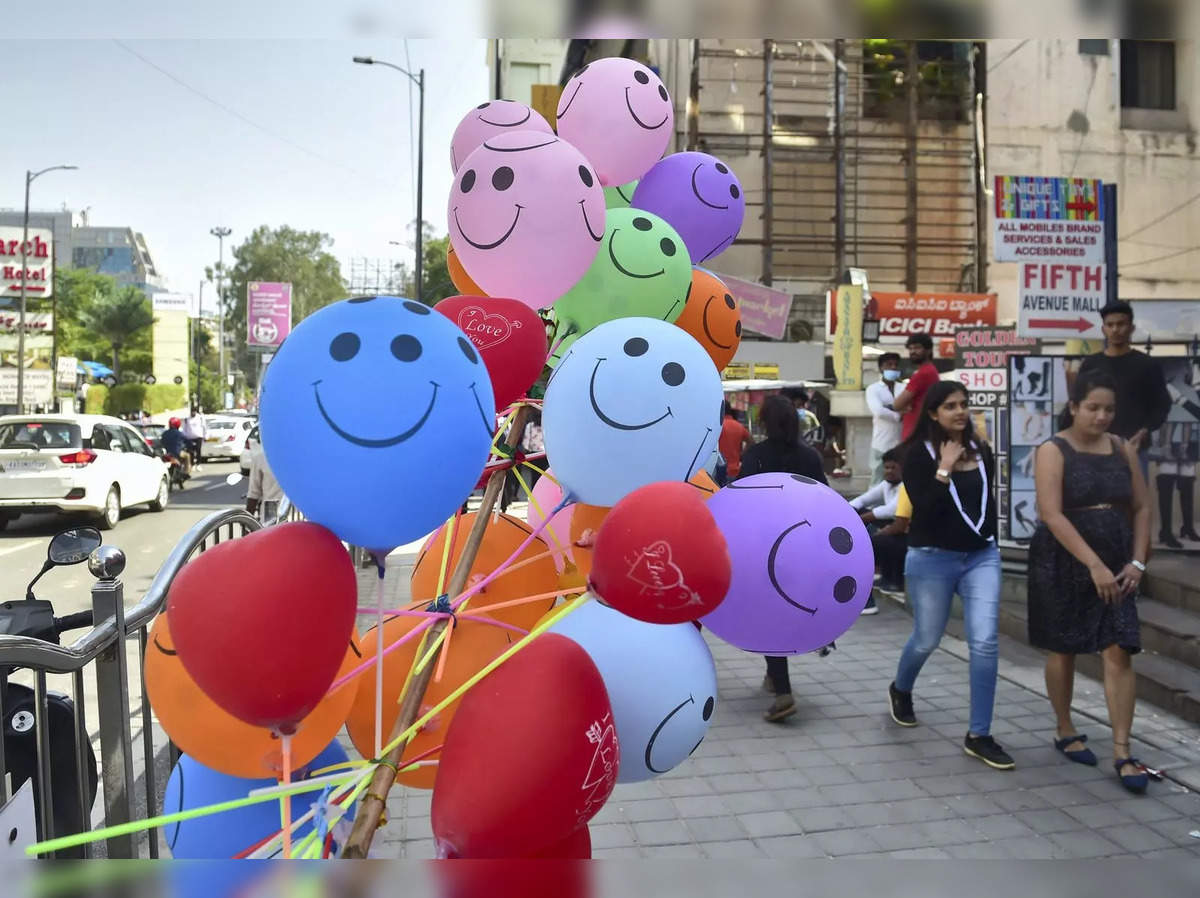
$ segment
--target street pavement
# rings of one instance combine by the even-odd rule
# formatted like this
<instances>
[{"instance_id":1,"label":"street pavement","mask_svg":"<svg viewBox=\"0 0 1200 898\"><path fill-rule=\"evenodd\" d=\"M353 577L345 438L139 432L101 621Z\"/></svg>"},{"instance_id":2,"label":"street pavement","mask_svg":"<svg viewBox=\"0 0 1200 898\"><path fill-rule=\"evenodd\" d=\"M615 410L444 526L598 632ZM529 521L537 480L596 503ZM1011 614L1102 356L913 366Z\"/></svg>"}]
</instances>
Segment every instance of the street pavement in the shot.
<instances>
[{"instance_id":1,"label":"street pavement","mask_svg":"<svg viewBox=\"0 0 1200 898\"><path fill-rule=\"evenodd\" d=\"M1108 760L1111 737L1100 684L1081 676L1076 687L1076 722L1102 761L1096 769L1074 764L1052 748L1053 719L1042 681L1040 656L1009 641L1003 642L993 735L1016 759L1016 771L994 771L962 752L967 716L966 644L948 636L925 667L914 691L919 727L900 729L888 717L886 692L912 621L902 608L890 603L877 616L861 618L828 657L804 656L789 662L799 713L782 724L767 724L760 716L772 699L761 691L764 662L706 634L718 671L719 699L708 736L690 759L668 774L646 783L620 785L591 825L593 857L752 858L889 857L936 858L991 858L1200 857L1200 786L1200 729L1152 706L1140 705L1134 728L1134 754L1174 778L1151 784L1148 795L1136 797L1122 789ZM431 792L395 787L388 798L388 823L376 833L372 855L396 858L430 858L435 855L429 819ZM412 550L391 555L385 586L389 601L407 602ZM375 604L377 583L373 570L360 572L361 605Z\"/></svg>"}]
</instances>

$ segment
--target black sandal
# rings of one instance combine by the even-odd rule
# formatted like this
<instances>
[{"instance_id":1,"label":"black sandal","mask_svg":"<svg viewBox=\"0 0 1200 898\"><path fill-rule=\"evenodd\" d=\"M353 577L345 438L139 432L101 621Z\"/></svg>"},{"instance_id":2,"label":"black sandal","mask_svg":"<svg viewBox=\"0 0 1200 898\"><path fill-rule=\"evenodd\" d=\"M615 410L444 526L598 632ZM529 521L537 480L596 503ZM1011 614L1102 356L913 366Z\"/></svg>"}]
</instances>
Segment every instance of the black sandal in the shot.
<instances>
[{"instance_id":1,"label":"black sandal","mask_svg":"<svg viewBox=\"0 0 1200 898\"><path fill-rule=\"evenodd\" d=\"M1131 755L1124 758L1114 760L1114 768L1119 779L1125 789L1135 794L1144 794L1148 788L1149 775L1146 768L1135 758ZM1130 775L1121 774L1122 768L1127 765L1134 766L1138 773ZM1113 743L1123 745L1128 748L1128 743Z\"/></svg>"},{"instance_id":2,"label":"black sandal","mask_svg":"<svg viewBox=\"0 0 1200 898\"><path fill-rule=\"evenodd\" d=\"M1098 760L1094 753L1086 747L1068 751L1066 747L1074 742L1086 743L1088 737L1084 734L1077 734L1053 741L1054 747L1072 761L1090 766L1097 766Z\"/></svg>"}]
</instances>

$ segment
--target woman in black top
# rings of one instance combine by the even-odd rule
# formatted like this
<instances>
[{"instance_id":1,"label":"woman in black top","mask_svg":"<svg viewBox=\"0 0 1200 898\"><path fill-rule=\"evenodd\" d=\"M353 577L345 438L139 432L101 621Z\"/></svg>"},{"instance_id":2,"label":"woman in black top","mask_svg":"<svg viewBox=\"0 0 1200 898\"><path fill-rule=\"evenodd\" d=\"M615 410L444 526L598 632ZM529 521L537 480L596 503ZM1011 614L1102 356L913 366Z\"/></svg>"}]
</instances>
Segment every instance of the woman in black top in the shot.
<instances>
[{"instance_id":1,"label":"woman in black top","mask_svg":"<svg viewBox=\"0 0 1200 898\"><path fill-rule=\"evenodd\" d=\"M993 453L971 428L967 392L961 383L942 380L928 390L915 431L901 448L905 454L903 481L913 506L905 571L906 584L914 615L913 633L902 652L895 681L889 687L892 719L904 726L917 726L912 704L912 688L923 665L936 648L944 632L955 592L961 595L969 653L970 721L964 744L966 753L997 769L1011 769L1016 765L990 735L998 667L997 624L1001 575L1000 558L996 543L995 470Z\"/></svg>"},{"instance_id":2,"label":"woman in black top","mask_svg":"<svg viewBox=\"0 0 1200 898\"><path fill-rule=\"evenodd\" d=\"M766 439L748 448L743 455L738 479L758 474L778 472L804 475L821 483L827 484L820 456L815 450L801 441L798 415L791 402L778 394L764 400L759 414L767 435ZM776 698L764 715L765 720L774 722L790 717L796 710L785 657L766 656L767 674L763 688L774 692Z\"/></svg>"}]
</instances>

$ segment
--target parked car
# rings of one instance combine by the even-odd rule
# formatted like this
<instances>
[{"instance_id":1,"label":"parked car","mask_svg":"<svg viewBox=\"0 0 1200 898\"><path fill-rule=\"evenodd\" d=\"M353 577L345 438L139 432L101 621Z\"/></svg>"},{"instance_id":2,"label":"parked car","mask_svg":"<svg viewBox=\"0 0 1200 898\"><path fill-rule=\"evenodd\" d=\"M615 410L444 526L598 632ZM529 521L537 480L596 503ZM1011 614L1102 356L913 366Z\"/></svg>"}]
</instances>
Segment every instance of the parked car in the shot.
<instances>
[{"instance_id":1,"label":"parked car","mask_svg":"<svg viewBox=\"0 0 1200 898\"><path fill-rule=\"evenodd\" d=\"M239 460L248 436L257 423L255 419L245 416L214 415L205 417L208 434L202 447L202 460L215 459L226 459Z\"/></svg>"},{"instance_id":2,"label":"parked car","mask_svg":"<svg viewBox=\"0 0 1200 898\"><path fill-rule=\"evenodd\" d=\"M87 513L95 517L101 530L115 528L124 507L146 504L154 511L163 511L169 500L168 468L133 426L114 417L98 415L58 414L50 415L0 416L0 530L21 514L46 512Z\"/></svg>"},{"instance_id":3,"label":"parked car","mask_svg":"<svg viewBox=\"0 0 1200 898\"><path fill-rule=\"evenodd\" d=\"M261 443L259 433L259 428L256 423L247 435L245 446L241 451L239 461L242 474L248 476L250 472L252 457L255 452L261 451Z\"/></svg>"},{"instance_id":4,"label":"parked car","mask_svg":"<svg viewBox=\"0 0 1200 898\"><path fill-rule=\"evenodd\" d=\"M157 454L161 449L161 436L166 428L160 424L140 424L134 426L141 434L146 441Z\"/></svg>"}]
</instances>

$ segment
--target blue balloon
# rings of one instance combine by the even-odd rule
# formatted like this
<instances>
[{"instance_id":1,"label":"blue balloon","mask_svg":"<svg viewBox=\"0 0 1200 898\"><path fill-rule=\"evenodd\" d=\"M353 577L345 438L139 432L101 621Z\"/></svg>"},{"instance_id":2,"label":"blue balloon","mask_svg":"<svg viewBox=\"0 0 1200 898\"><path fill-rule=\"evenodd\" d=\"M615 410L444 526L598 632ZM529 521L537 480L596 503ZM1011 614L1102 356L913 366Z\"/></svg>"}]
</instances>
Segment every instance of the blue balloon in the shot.
<instances>
[{"instance_id":1,"label":"blue balloon","mask_svg":"<svg viewBox=\"0 0 1200 898\"><path fill-rule=\"evenodd\" d=\"M693 337L673 324L650 318L631 317L603 323L577 341L560 363L547 387L543 411L543 434L547 456L552 460L554 472L569 494L588 505L611 506L637 488L658 481L687 481L706 463L720 434L723 393L719 375L707 353Z\"/></svg>"},{"instance_id":2,"label":"blue balloon","mask_svg":"<svg viewBox=\"0 0 1200 898\"><path fill-rule=\"evenodd\" d=\"M210 859L231 858L280 831L280 803L276 800L166 825L161 831L174 859ZM275 779L246 779L229 776L208 768L186 755L182 755L169 777L163 799L163 813L174 813L246 797L252 790L277 785ZM296 773L294 780L307 779L328 767L346 762L349 756L335 740L308 765ZM292 796L292 820L296 819L308 812L321 795L319 791ZM292 837L297 840L312 832L311 820Z\"/></svg>"},{"instance_id":3,"label":"blue balloon","mask_svg":"<svg viewBox=\"0 0 1200 898\"><path fill-rule=\"evenodd\" d=\"M326 526L348 543L370 549L388 550L428 534L458 508L473 489L488 458L494 427L492 384L484 364L465 334L444 316L415 301L388 296L354 298L325 307L302 321L285 341L266 371L261 402L261 436L267 460L287 497L311 520Z\"/></svg>"},{"instance_id":4,"label":"blue balloon","mask_svg":"<svg viewBox=\"0 0 1200 898\"><path fill-rule=\"evenodd\" d=\"M620 749L618 783L631 783L650 779L676 767L697 748L707 732L717 701L717 681L713 658L700 632L692 623L664 625L638 621L593 599L564 617L549 630L573 639L588 652L601 674L611 701Z\"/></svg>"}]
</instances>

